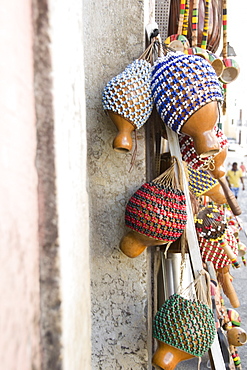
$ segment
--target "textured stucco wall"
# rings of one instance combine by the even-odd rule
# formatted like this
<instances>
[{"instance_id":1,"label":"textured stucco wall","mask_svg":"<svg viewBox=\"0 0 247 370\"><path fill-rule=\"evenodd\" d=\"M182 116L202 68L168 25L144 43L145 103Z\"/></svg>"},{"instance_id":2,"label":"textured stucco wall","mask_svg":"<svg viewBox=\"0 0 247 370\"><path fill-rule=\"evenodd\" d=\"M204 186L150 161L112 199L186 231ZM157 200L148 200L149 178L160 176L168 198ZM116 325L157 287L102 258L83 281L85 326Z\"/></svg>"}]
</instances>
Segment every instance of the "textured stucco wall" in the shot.
<instances>
[{"instance_id":1,"label":"textured stucco wall","mask_svg":"<svg viewBox=\"0 0 247 370\"><path fill-rule=\"evenodd\" d=\"M138 152L133 171L129 173L132 152L127 154L116 153L112 148L112 141L116 133L116 128L102 110L101 96L103 88L108 81L117 74L142 53L144 42L144 2L135 0L127 1L95 1L83 0L85 67L88 146L88 165L90 208L90 259L91 281L92 325L92 369L97 370L123 369L134 370L147 369L147 262L146 253L133 260L120 253L119 242L125 232L124 223L124 213L126 202L132 194L145 180L145 151L144 128L138 130Z\"/></svg>"},{"instance_id":2,"label":"textured stucco wall","mask_svg":"<svg viewBox=\"0 0 247 370\"><path fill-rule=\"evenodd\" d=\"M83 51L82 2L75 0L49 0L50 45L53 85L52 93L53 101L55 136L56 175L59 245L60 268L61 316L62 349L61 353L62 365L63 370L91 370L91 346L90 335L91 331L90 308L90 283L89 260L89 219L87 185L87 178L86 157L87 153L84 78Z\"/></svg>"},{"instance_id":3,"label":"textured stucco wall","mask_svg":"<svg viewBox=\"0 0 247 370\"><path fill-rule=\"evenodd\" d=\"M0 1L1 8L0 17L0 117L0 172L1 176L0 187L0 297L0 368L8 370L40 370L39 299L39 260L38 225L37 175L35 166L36 146L36 134L33 89L32 23L31 12L31 2L27 0L21 2L17 0L8 2Z\"/></svg>"}]
</instances>

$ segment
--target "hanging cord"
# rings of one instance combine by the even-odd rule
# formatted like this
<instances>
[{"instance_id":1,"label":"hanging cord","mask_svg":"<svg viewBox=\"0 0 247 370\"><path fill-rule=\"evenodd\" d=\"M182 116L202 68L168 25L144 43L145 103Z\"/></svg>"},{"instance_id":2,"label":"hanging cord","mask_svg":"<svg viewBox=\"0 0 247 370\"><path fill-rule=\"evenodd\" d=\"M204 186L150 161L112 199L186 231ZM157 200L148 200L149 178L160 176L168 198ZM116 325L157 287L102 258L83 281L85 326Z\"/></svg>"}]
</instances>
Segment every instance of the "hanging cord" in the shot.
<instances>
[{"instance_id":1,"label":"hanging cord","mask_svg":"<svg viewBox=\"0 0 247 370\"><path fill-rule=\"evenodd\" d=\"M183 180L182 172L182 168L180 163L177 158L178 157L172 156L171 159L171 166L163 173L155 179L152 181L155 183L164 184L173 188L178 188L183 191L184 187ZM176 176L175 172L175 168L177 168L177 176Z\"/></svg>"},{"instance_id":2,"label":"hanging cord","mask_svg":"<svg viewBox=\"0 0 247 370\"><path fill-rule=\"evenodd\" d=\"M206 50L207 46L208 34L209 28L209 24L210 10L211 0L206 0L205 5L204 23L203 31L202 33L202 37L201 48L205 50Z\"/></svg>"},{"instance_id":3,"label":"hanging cord","mask_svg":"<svg viewBox=\"0 0 247 370\"><path fill-rule=\"evenodd\" d=\"M130 168L128 172L130 173L132 170L134 166L136 160L137 154L138 145L137 142L137 130L134 130L135 138L135 145L132 155L130 164L131 164Z\"/></svg>"},{"instance_id":4,"label":"hanging cord","mask_svg":"<svg viewBox=\"0 0 247 370\"><path fill-rule=\"evenodd\" d=\"M211 295L210 292L210 276L208 272L206 270L202 269L194 280L194 281L189 284L189 286L180 292L180 295L187 296L189 300L190 299L194 299L193 294L193 288L195 289L196 295L198 301L205 304L211 308L212 309ZM206 294L205 291L204 286L202 282L202 276L205 276L206 282Z\"/></svg>"},{"instance_id":5,"label":"hanging cord","mask_svg":"<svg viewBox=\"0 0 247 370\"><path fill-rule=\"evenodd\" d=\"M215 170L215 160L214 158L216 154L213 156L212 156L207 159L201 158L200 156L200 160L204 162L203 166L202 164L202 168L203 170L207 170L211 171Z\"/></svg>"},{"instance_id":6,"label":"hanging cord","mask_svg":"<svg viewBox=\"0 0 247 370\"><path fill-rule=\"evenodd\" d=\"M183 235L182 233L180 241L181 243L181 255L180 272L180 278L179 291L182 291L182 285L183 281L184 273L186 266L186 260L185 256L186 248L186 230L184 230Z\"/></svg>"}]
</instances>

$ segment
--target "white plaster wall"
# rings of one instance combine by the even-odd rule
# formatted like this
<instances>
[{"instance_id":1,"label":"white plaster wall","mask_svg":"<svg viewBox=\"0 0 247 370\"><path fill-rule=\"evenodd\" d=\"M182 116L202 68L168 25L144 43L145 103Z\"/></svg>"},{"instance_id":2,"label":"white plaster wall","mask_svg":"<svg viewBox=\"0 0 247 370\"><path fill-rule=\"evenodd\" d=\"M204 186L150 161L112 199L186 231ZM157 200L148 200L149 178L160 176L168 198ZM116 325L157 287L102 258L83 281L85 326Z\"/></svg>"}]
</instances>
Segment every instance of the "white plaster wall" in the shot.
<instances>
[{"instance_id":1,"label":"white plaster wall","mask_svg":"<svg viewBox=\"0 0 247 370\"><path fill-rule=\"evenodd\" d=\"M33 84L32 25L31 8L31 1L27 0L21 2L17 0L8 2L0 1L1 10L0 15L0 165L1 180L0 185L0 326L0 368L8 370L28 370L41 368L39 325L40 315L39 280L38 208L37 185L37 173L35 165L36 147L36 135Z\"/></svg>"},{"instance_id":2,"label":"white plaster wall","mask_svg":"<svg viewBox=\"0 0 247 370\"><path fill-rule=\"evenodd\" d=\"M127 154L116 153L112 148L112 142L116 133L116 128L103 111L101 99L102 90L107 82L113 77L120 72L143 52L144 38L144 2L136 0L119 0L115 1L109 0L97 1L83 0L85 70L88 148L88 167L90 206L90 260L91 282L92 326L92 370L98 370L123 369L128 370L147 369L147 262L146 253L132 260L122 254L119 249L119 241L126 231L124 225L124 214L125 206L130 196L145 180L145 152L144 127L137 132L138 140L138 152L133 171L129 173L132 152Z\"/></svg>"},{"instance_id":3,"label":"white plaster wall","mask_svg":"<svg viewBox=\"0 0 247 370\"><path fill-rule=\"evenodd\" d=\"M58 213L61 273L62 329L62 361L64 370L86 370L91 369L91 354L90 333L91 329L90 314L90 284L89 261L89 222L88 199L86 184L87 179L86 166L86 152L87 148L86 135L85 102L82 27L82 2L75 0L50 0L50 29L53 78L54 114L55 124L55 137Z\"/></svg>"}]
</instances>

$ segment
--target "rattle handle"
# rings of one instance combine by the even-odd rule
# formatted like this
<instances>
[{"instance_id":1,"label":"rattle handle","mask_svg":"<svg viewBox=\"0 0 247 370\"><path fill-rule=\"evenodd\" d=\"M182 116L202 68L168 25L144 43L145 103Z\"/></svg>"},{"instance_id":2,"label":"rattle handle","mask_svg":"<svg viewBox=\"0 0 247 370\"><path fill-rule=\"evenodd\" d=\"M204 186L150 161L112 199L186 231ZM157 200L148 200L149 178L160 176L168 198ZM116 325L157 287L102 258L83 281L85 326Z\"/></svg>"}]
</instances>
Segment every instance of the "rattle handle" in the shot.
<instances>
[{"instance_id":1,"label":"rattle handle","mask_svg":"<svg viewBox=\"0 0 247 370\"><path fill-rule=\"evenodd\" d=\"M225 294L228 298L233 308L236 308L240 306L239 300L236 293L231 280L231 275L229 274L229 270L230 266L227 266L221 269L217 269L220 274L219 278L222 285L223 290Z\"/></svg>"},{"instance_id":2,"label":"rattle handle","mask_svg":"<svg viewBox=\"0 0 247 370\"><path fill-rule=\"evenodd\" d=\"M222 177L218 179L218 180L224 192L227 202L229 205L234 215L237 216L241 214L242 212L240 207L234 195L230 189L228 185L227 181L225 177Z\"/></svg>"},{"instance_id":3,"label":"rattle handle","mask_svg":"<svg viewBox=\"0 0 247 370\"><path fill-rule=\"evenodd\" d=\"M225 240L220 240L220 245L224 251L225 253L231 261L233 265L237 268L241 267L240 266L240 265L237 260L235 255L232 250L228 244Z\"/></svg>"}]
</instances>

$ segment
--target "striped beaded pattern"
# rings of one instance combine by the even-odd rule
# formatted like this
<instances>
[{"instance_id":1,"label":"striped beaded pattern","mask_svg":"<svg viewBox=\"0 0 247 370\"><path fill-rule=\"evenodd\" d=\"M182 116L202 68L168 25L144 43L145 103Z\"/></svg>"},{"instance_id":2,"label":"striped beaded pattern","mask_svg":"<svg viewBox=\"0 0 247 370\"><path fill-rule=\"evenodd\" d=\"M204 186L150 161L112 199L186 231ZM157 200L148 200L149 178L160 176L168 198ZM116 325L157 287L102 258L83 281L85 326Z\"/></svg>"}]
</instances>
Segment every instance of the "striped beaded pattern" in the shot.
<instances>
[{"instance_id":1,"label":"striped beaded pattern","mask_svg":"<svg viewBox=\"0 0 247 370\"><path fill-rule=\"evenodd\" d=\"M209 158L205 158L202 160L198 154L196 152L194 145L193 139L187 135L183 134L182 134L178 136L181 153L183 161L184 161L189 164L190 167L196 169L200 169L205 163ZM228 144L228 141L222 130L217 126L215 126L214 129L216 135L218 139L219 145L221 149L225 148Z\"/></svg>"},{"instance_id":2,"label":"striped beaded pattern","mask_svg":"<svg viewBox=\"0 0 247 370\"><path fill-rule=\"evenodd\" d=\"M198 23L198 4L199 0L194 0L193 4L192 17L192 46L196 46L197 45L197 41Z\"/></svg>"},{"instance_id":3,"label":"striped beaded pattern","mask_svg":"<svg viewBox=\"0 0 247 370\"><path fill-rule=\"evenodd\" d=\"M198 357L200 357L209 350L213 342L215 335L215 324L212 310L206 305L195 300L188 300L176 294L174 294L167 300L165 302L156 314L153 323L153 337L160 341Z\"/></svg>"},{"instance_id":4,"label":"striped beaded pattern","mask_svg":"<svg viewBox=\"0 0 247 370\"><path fill-rule=\"evenodd\" d=\"M207 46L208 33L209 27L209 16L211 0L206 0L205 3L205 8L204 25L202 34L202 38L201 47L202 49L206 50Z\"/></svg>"},{"instance_id":5,"label":"striped beaded pattern","mask_svg":"<svg viewBox=\"0 0 247 370\"><path fill-rule=\"evenodd\" d=\"M198 240L201 254L202 260L204 263L208 262L212 262L214 266L215 269L223 268L224 267L231 264L232 262L226 254L218 241L214 240L209 241L203 237L198 236ZM235 255L237 257L238 253L237 242L235 237L232 232L228 227L225 234L225 239Z\"/></svg>"},{"instance_id":6,"label":"striped beaded pattern","mask_svg":"<svg viewBox=\"0 0 247 370\"><path fill-rule=\"evenodd\" d=\"M143 126L151 114L153 107L153 102L150 85L151 69L151 64L145 60L141 59L135 61L126 67L124 71L110 80L104 88L102 101L104 110L109 110L123 117L131 123L137 129Z\"/></svg>"},{"instance_id":7,"label":"striped beaded pattern","mask_svg":"<svg viewBox=\"0 0 247 370\"><path fill-rule=\"evenodd\" d=\"M152 78L151 85L154 102L161 119L174 131L179 133L183 125L190 117L194 113L203 106L212 101L222 101L222 95L221 90L216 73L210 64L201 57L194 55L186 55L182 53L169 52L166 56L158 58L152 68Z\"/></svg>"},{"instance_id":8,"label":"striped beaded pattern","mask_svg":"<svg viewBox=\"0 0 247 370\"><path fill-rule=\"evenodd\" d=\"M185 195L181 190L167 187L165 185L151 182L142 185L129 200L125 212L125 222L128 227L140 233L144 234L157 240L161 240L165 242L175 241L182 233L184 231L187 219Z\"/></svg>"},{"instance_id":9,"label":"striped beaded pattern","mask_svg":"<svg viewBox=\"0 0 247 370\"><path fill-rule=\"evenodd\" d=\"M180 34L182 34L183 23L184 21L184 17L186 6L186 0L180 0L180 12L179 16L178 29L177 33Z\"/></svg>"},{"instance_id":10,"label":"striped beaded pattern","mask_svg":"<svg viewBox=\"0 0 247 370\"><path fill-rule=\"evenodd\" d=\"M184 16L182 32L182 35L187 36L188 32L189 20L189 12L190 4L190 0L187 0L186 2Z\"/></svg>"},{"instance_id":11,"label":"striped beaded pattern","mask_svg":"<svg viewBox=\"0 0 247 370\"><path fill-rule=\"evenodd\" d=\"M187 167L188 171L189 180L188 184L190 191L197 197L201 196L202 195L214 187L218 184L218 181L213 178L205 171L201 169L194 169L189 166Z\"/></svg>"}]
</instances>

